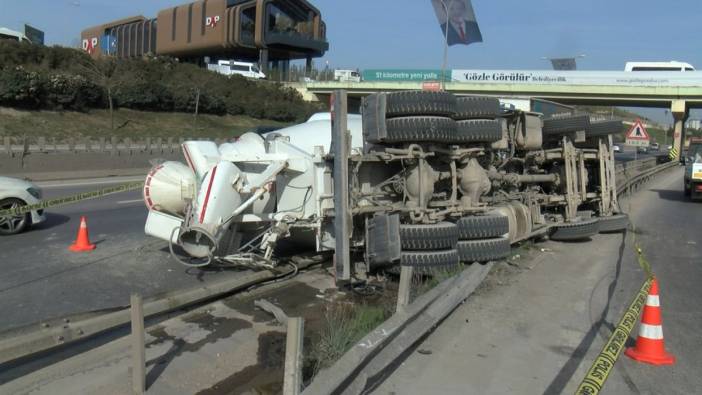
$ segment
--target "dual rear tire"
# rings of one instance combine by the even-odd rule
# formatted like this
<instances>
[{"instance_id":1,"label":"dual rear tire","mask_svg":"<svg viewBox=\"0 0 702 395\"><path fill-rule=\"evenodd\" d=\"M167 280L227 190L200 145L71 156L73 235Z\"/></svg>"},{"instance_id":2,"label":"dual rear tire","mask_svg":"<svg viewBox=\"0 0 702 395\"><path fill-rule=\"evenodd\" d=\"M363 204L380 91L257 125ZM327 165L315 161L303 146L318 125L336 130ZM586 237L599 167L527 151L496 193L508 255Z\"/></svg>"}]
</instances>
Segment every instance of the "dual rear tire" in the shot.
<instances>
[{"instance_id":1,"label":"dual rear tire","mask_svg":"<svg viewBox=\"0 0 702 395\"><path fill-rule=\"evenodd\" d=\"M509 232L508 217L488 215L462 217L457 223L446 222L424 225L414 225L406 224L400 225L401 254L400 265L394 267L390 270L398 273L400 266L411 266L418 272L422 274L430 274L437 270L449 270L456 267L461 263L484 262L502 259L508 256L511 251L509 238L505 236Z\"/></svg>"},{"instance_id":2,"label":"dual rear tire","mask_svg":"<svg viewBox=\"0 0 702 395\"><path fill-rule=\"evenodd\" d=\"M446 92L404 91L385 94L385 120L386 136L381 143L391 144L429 142L448 144L460 144L491 143L502 139L502 127L500 119L500 105L498 99L486 97L458 97ZM364 108L364 111L379 111L375 108Z\"/></svg>"}]
</instances>

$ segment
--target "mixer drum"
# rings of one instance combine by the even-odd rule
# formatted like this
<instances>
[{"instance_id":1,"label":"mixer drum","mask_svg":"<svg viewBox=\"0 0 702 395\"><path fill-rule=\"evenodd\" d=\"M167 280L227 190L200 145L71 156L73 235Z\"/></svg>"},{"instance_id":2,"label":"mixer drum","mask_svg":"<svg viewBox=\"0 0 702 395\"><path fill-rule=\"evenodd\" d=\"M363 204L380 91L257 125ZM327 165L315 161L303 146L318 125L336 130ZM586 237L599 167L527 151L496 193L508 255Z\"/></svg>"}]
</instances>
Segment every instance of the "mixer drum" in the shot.
<instances>
[{"instance_id":1,"label":"mixer drum","mask_svg":"<svg viewBox=\"0 0 702 395\"><path fill-rule=\"evenodd\" d=\"M196 180L194 172L187 166L179 162L172 161L168 161L152 168L148 174L144 185L143 194L144 200L149 210L153 210L168 213L183 218L187 204L195 198Z\"/></svg>"}]
</instances>

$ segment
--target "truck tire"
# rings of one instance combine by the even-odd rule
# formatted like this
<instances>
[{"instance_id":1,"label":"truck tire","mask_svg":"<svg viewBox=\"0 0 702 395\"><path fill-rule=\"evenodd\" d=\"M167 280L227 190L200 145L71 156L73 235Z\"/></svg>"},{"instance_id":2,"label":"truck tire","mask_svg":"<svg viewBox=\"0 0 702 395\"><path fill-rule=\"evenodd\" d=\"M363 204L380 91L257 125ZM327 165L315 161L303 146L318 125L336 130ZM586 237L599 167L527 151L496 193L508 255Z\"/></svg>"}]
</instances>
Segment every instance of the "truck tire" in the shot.
<instances>
[{"instance_id":1,"label":"truck tire","mask_svg":"<svg viewBox=\"0 0 702 395\"><path fill-rule=\"evenodd\" d=\"M447 222L442 222L435 224L421 224L417 225L409 224L400 224L400 237L402 250L440 250L455 249L458 241L458 228L455 223Z\"/></svg>"},{"instance_id":2,"label":"truck tire","mask_svg":"<svg viewBox=\"0 0 702 395\"><path fill-rule=\"evenodd\" d=\"M475 215L473 216L465 216L458 220L457 224L459 240L485 239L502 236L509 233L509 221L507 216L495 215Z\"/></svg>"},{"instance_id":3,"label":"truck tire","mask_svg":"<svg viewBox=\"0 0 702 395\"><path fill-rule=\"evenodd\" d=\"M502 259L510 255L511 251L511 248L509 239L505 237L499 237L497 238L459 241L457 247L458 252L461 262L484 262Z\"/></svg>"},{"instance_id":4,"label":"truck tire","mask_svg":"<svg viewBox=\"0 0 702 395\"><path fill-rule=\"evenodd\" d=\"M568 223L555 226L550 238L557 241L566 241L586 239L597 234L599 231L599 222L597 218L590 219L572 223Z\"/></svg>"},{"instance_id":5,"label":"truck tire","mask_svg":"<svg viewBox=\"0 0 702 395\"><path fill-rule=\"evenodd\" d=\"M624 231L628 229L629 223L629 218L627 214L619 214L610 216L603 217L599 217L599 233L615 233Z\"/></svg>"},{"instance_id":6,"label":"truck tire","mask_svg":"<svg viewBox=\"0 0 702 395\"><path fill-rule=\"evenodd\" d=\"M555 135L575 132L578 131L585 131L589 128L590 124L589 116L585 115L572 115L567 117L549 118L543 120L543 133L546 135Z\"/></svg>"},{"instance_id":7,"label":"truck tire","mask_svg":"<svg viewBox=\"0 0 702 395\"><path fill-rule=\"evenodd\" d=\"M424 274L430 273L435 270L447 269L458 266L460 262L458 252L455 248L450 250L438 251L410 251L401 253L400 266L394 266L391 271L398 273L401 266L412 266L416 272Z\"/></svg>"},{"instance_id":8,"label":"truck tire","mask_svg":"<svg viewBox=\"0 0 702 395\"><path fill-rule=\"evenodd\" d=\"M454 115L454 119L459 121L473 119L492 119L501 115L500 104L499 100L496 98L479 96L456 97L456 111Z\"/></svg>"},{"instance_id":9,"label":"truck tire","mask_svg":"<svg viewBox=\"0 0 702 395\"><path fill-rule=\"evenodd\" d=\"M500 120L495 120L475 119L473 120L464 120L456 122L457 126L456 132L451 140L452 142L459 143L491 143L502 139L502 128Z\"/></svg>"},{"instance_id":10,"label":"truck tire","mask_svg":"<svg viewBox=\"0 0 702 395\"><path fill-rule=\"evenodd\" d=\"M606 136L612 134L616 134L622 132L623 124L621 120L610 120L606 121L592 122L586 131L586 137L599 137Z\"/></svg>"},{"instance_id":11,"label":"truck tire","mask_svg":"<svg viewBox=\"0 0 702 395\"><path fill-rule=\"evenodd\" d=\"M409 116L407 117L394 118L386 120L387 132L387 136L384 142L392 143L401 142L445 142L452 136L456 134L456 123L453 119L445 117L427 116Z\"/></svg>"},{"instance_id":12,"label":"truck tire","mask_svg":"<svg viewBox=\"0 0 702 395\"><path fill-rule=\"evenodd\" d=\"M386 116L387 118L423 115L428 116L439 116L450 117L455 113L456 107L456 99L453 94L446 92L405 91L389 93L386 96Z\"/></svg>"}]
</instances>

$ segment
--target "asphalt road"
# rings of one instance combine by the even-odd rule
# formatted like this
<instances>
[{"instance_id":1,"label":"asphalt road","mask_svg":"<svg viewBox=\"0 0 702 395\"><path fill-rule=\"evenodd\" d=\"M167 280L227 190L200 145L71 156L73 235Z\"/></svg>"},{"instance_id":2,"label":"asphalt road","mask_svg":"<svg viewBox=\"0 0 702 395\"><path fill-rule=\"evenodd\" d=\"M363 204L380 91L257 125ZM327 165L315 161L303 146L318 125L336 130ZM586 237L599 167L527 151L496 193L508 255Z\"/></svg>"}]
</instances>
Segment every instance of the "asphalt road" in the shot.
<instances>
[{"instance_id":1,"label":"asphalt road","mask_svg":"<svg viewBox=\"0 0 702 395\"><path fill-rule=\"evenodd\" d=\"M456 310L432 333L411 352L408 357L373 393L378 394L470 394L550 394L573 393L645 278L633 251L634 234L648 258L659 281L666 348L678 358L674 366L656 367L639 363L621 355L602 393L621 394L698 394L702 385L702 309L699 304L702 299L702 237L702 204L687 201L682 192L682 169L677 168L657 178L630 199L622 201L622 208L630 212L636 230L627 234L597 235L590 242L568 243L544 242L522 252L530 258L499 267L477 294ZM635 328L628 343L632 344L639 328Z\"/></svg>"},{"instance_id":2,"label":"asphalt road","mask_svg":"<svg viewBox=\"0 0 702 395\"><path fill-rule=\"evenodd\" d=\"M66 315L128 305L130 292L138 292L147 297L178 289L200 285L215 276L235 275L235 272L204 271L186 268L171 259L165 242L145 236L143 229L147 214L147 210L141 198L140 190L106 196L102 198L47 210L47 220L24 233L0 238L0 301L1 331ZM68 183L49 182L41 184L45 198L60 197L102 188L118 182L132 181L136 178L122 178L114 180L85 180ZM95 251L82 253L69 252L68 247L75 239L82 214L87 217L91 241L98 245Z\"/></svg>"},{"instance_id":3,"label":"asphalt road","mask_svg":"<svg viewBox=\"0 0 702 395\"><path fill-rule=\"evenodd\" d=\"M635 151L628 151L626 152L615 153L615 161L622 162L626 162L636 160L644 159L654 157L661 155L665 155L665 153L660 151L659 152L639 153Z\"/></svg>"}]
</instances>

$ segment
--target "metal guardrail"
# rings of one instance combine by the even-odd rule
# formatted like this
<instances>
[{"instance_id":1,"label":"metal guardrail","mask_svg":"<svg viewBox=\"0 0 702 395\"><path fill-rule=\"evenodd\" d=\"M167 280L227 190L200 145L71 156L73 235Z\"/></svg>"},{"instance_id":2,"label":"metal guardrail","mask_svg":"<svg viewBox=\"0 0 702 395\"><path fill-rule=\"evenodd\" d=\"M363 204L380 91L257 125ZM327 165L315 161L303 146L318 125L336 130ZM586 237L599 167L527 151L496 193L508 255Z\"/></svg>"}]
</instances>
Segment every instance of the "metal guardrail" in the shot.
<instances>
[{"instance_id":1,"label":"metal guardrail","mask_svg":"<svg viewBox=\"0 0 702 395\"><path fill-rule=\"evenodd\" d=\"M615 180L617 184L617 193L620 194L629 188L647 180L652 176L660 172L680 165L678 161L672 161L661 164L650 166L650 163L635 163L623 169L616 171ZM655 158L649 158L650 159L642 160L647 162L651 159L655 162ZM633 161L627 163L638 162L640 161Z\"/></svg>"},{"instance_id":2,"label":"metal guardrail","mask_svg":"<svg viewBox=\"0 0 702 395\"><path fill-rule=\"evenodd\" d=\"M128 138L112 137L55 139L48 139L44 137L13 137L5 136L0 139L0 155L11 155L34 153L55 153L78 152L106 153L118 151L174 152L180 149L180 145L185 141L199 140L206 141L213 141L218 144L234 141L231 139L189 138L178 138L146 137L136 140Z\"/></svg>"}]
</instances>

